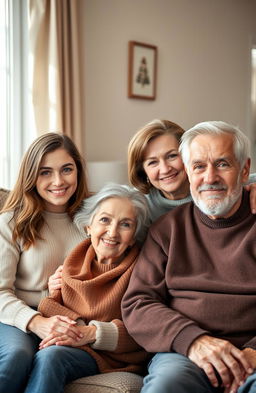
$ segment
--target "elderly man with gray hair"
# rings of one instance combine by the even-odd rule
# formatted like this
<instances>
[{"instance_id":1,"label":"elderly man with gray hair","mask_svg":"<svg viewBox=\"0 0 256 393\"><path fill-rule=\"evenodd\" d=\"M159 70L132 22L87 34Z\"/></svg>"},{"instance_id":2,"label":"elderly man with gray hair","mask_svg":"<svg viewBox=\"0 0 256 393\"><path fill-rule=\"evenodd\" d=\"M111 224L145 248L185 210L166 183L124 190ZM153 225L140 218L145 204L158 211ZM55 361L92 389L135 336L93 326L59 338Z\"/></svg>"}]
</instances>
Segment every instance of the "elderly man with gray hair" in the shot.
<instances>
[{"instance_id":1,"label":"elderly man with gray hair","mask_svg":"<svg viewBox=\"0 0 256 393\"><path fill-rule=\"evenodd\" d=\"M130 283L122 303L123 319L129 332L137 342L149 352L156 353L149 365L148 372L141 393L199 393L228 392L249 393L256 392L256 316L256 216L250 212L248 201L248 193L243 187L248 178L250 164L248 139L240 130L224 122L213 121L200 123L183 134L180 150L189 179L193 202L181 206L161 217L151 226L145 243L131 277Z\"/></svg>"}]
</instances>

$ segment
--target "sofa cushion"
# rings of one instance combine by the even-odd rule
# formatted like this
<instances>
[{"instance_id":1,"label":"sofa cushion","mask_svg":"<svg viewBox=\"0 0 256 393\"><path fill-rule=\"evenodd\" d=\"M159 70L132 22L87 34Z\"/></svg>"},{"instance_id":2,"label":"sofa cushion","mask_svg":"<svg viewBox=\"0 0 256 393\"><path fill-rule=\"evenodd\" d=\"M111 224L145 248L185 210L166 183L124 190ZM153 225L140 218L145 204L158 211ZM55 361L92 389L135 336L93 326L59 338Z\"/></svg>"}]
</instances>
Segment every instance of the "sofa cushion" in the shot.
<instances>
[{"instance_id":1,"label":"sofa cushion","mask_svg":"<svg viewBox=\"0 0 256 393\"><path fill-rule=\"evenodd\" d=\"M65 389L65 393L139 393L142 387L142 383L143 379L142 377L133 373L125 372L110 372L112 373L99 374L92 376L78 379L67 385Z\"/></svg>"}]
</instances>

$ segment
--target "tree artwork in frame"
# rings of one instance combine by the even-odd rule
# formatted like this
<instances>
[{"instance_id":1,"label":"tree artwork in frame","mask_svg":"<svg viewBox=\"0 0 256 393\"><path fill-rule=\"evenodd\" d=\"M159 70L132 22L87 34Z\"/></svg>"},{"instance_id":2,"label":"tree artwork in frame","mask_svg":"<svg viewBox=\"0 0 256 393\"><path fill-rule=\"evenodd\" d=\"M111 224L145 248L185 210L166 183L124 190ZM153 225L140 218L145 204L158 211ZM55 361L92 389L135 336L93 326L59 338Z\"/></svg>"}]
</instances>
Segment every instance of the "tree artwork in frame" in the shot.
<instances>
[{"instance_id":1,"label":"tree artwork in frame","mask_svg":"<svg viewBox=\"0 0 256 393\"><path fill-rule=\"evenodd\" d=\"M129 41L129 62L128 85L128 98L138 98L152 100L156 99L156 80L157 58L157 47L152 45L134 41Z\"/></svg>"}]
</instances>

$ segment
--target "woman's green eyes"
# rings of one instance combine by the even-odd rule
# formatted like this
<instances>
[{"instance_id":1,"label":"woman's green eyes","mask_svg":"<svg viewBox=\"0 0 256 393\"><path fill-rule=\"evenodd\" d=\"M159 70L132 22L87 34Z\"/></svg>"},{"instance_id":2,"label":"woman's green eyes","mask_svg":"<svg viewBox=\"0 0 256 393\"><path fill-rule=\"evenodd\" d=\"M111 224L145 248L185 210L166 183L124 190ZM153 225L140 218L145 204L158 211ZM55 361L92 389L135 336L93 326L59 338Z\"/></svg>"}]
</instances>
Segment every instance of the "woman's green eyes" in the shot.
<instances>
[{"instance_id":1,"label":"woman's green eyes","mask_svg":"<svg viewBox=\"0 0 256 393\"><path fill-rule=\"evenodd\" d=\"M45 170L41 172L38 174L41 176L46 176L50 174L50 171L49 170Z\"/></svg>"},{"instance_id":2,"label":"woman's green eyes","mask_svg":"<svg viewBox=\"0 0 256 393\"><path fill-rule=\"evenodd\" d=\"M49 176L54 172L50 169L46 169L44 170L43 170L39 172L39 176ZM63 169L62 167L61 173L66 174L72 173L73 169L72 167L64 167Z\"/></svg>"},{"instance_id":3,"label":"woman's green eyes","mask_svg":"<svg viewBox=\"0 0 256 393\"><path fill-rule=\"evenodd\" d=\"M64 169L63 167L63 172L66 173L72 172L73 170L73 168L69 167L65 167Z\"/></svg>"}]
</instances>

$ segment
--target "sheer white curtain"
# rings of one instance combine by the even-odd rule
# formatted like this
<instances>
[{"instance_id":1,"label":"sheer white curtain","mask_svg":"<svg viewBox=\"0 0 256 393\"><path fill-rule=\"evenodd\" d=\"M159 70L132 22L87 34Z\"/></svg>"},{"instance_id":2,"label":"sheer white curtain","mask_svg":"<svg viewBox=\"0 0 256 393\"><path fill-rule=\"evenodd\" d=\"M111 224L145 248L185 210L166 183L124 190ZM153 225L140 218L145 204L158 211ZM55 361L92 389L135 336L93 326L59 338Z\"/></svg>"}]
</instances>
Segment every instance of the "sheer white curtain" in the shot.
<instances>
[{"instance_id":1,"label":"sheer white curtain","mask_svg":"<svg viewBox=\"0 0 256 393\"><path fill-rule=\"evenodd\" d=\"M29 108L29 103L28 68L28 52L27 48L28 28L28 13L27 0L0 0L0 54L0 116L1 122L0 163L0 187L11 188L15 182L22 155L27 146L35 136L35 132Z\"/></svg>"}]
</instances>

